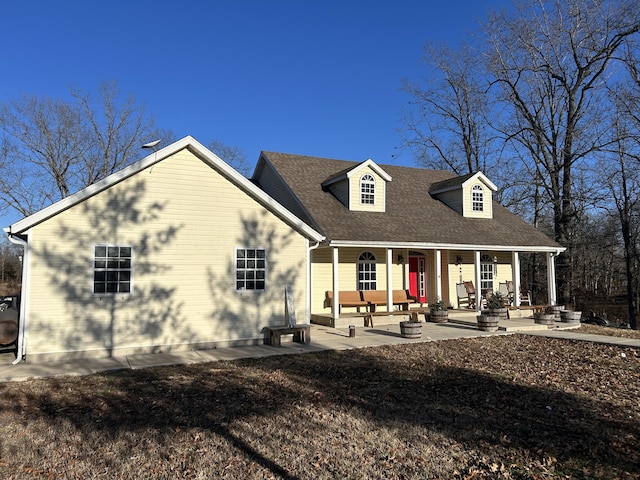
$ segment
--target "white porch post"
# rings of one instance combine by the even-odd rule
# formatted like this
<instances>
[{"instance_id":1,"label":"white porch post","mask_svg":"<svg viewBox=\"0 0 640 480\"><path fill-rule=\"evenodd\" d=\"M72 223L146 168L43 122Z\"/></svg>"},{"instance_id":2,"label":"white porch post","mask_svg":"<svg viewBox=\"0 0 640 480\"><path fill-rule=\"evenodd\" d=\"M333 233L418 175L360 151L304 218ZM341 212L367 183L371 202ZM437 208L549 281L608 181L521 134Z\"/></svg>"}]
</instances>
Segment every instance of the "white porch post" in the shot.
<instances>
[{"instance_id":1,"label":"white porch post","mask_svg":"<svg viewBox=\"0 0 640 480\"><path fill-rule=\"evenodd\" d=\"M434 263L436 284L436 301L442 300L442 286L441 263L441 250L435 250L435 259Z\"/></svg>"},{"instance_id":2,"label":"white porch post","mask_svg":"<svg viewBox=\"0 0 640 480\"><path fill-rule=\"evenodd\" d=\"M332 252L332 259L333 293L333 299L332 312L333 320L336 321L339 319L339 280L338 282L339 274L339 254L338 256L339 251L338 247L333 247Z\"/></svg>"},{"instance_id":3,"label":"white porch post","mask_svg":"<svg viewBox=\"0 0 640 480\"><path fill-rule=\"evenodd\" d=\"M547 277L548 283L549 301L550 305L556 305L557 303L556 283L555 260L555 255L552 251L547 254Z\"/></svg>"},{"instance_id":4,"label":"white porch post","mask_svg":"<svg viewBox=\"0 0 640 480\"><path fill-rule=\"evenodd\" d=\"M393 290L392 279L393 250L390 248L386 248L386 267L387 301L387 312L393 311L393 295L392 288Z\"/></svg>"},{"instance_id":5,"label":"white porch post","mask_svg":"<svg viewBox=\"0 0 640 480\"><path fill-rule=\"evenodd\" d=\"M476 292L476 310L480 311L482 307L481 279L480 262L481 252L476 250L474 253L474 277L475 275L474 284Z\"/></svg>"},{"instance_id":6,"label":"white porch post","mask_svg":"<svg viewBox=\"0 0 640 480\"><path fill-rule=\"evenodd\" d=\"M512 281L514 300L514 306L519 308L520 304L520 288L521 290L520 281L520 266L519 253L515 250L512 254Z\"/></svg>"}]
</instances>

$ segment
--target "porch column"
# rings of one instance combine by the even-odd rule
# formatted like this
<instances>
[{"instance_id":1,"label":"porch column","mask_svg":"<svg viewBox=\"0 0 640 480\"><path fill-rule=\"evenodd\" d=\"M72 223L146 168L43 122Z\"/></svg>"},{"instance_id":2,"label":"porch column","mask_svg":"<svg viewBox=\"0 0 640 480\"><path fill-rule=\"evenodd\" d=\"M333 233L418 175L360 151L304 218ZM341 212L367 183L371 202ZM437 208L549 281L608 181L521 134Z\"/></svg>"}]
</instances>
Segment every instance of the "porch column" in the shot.
<instances>
[{"instance_id":1,"label":"porch column","mask_svg":"<svg viewBox=\"0 0 640 480\"><path fill-rule=\"evenodd\" d=\"M387 312L393 311L393 295L392 288L393 290L392 279L393 250L390 248L386 248L386 268L387 300Z\"/></svg>"},{"instance_id":2,"label":"porch column","mask_svg":"<svg viewBox=\"0 0 640 480\"><path fill-rule=\"evenodd\" d=\"M333 299L332 312L333 320L336 321L339 319L339 274L339 254L338 256L339 251L338 247L333 247L332 252L332 264L333 286Z\"/></svg>"},{"instance_id":3,"label":"porch column","mask_svg":"<svg viewBox=\"0 0 640 480\"><path fill-rule=\"evenodd\" d=\"M519 308L520 304L520 291L521 287L520 282L520 268L519 253L515 250L512 254L512 280L514 300L514 306Z\"/></svg>"},{"instance_id":4,"label":"porch column","mask_svg":"<svg viewBox=\"0 0 640 480\"><path fill-rule=\"evenodd\" d=\"M443 299L442 294L442 286L441 263L441 250L435 250L435 259L434 263L436 284L436 301L439 301Z\"/></svg>"},{"instance_id":5,"label":"porch column","mask_svg":"<svg viewBox=\"0 0 640 480\"><path fill-rule=\"evenodd\" d=\"M476 292L476 310L480 311L482 307L481 279L480 262L481 252L476 250L474 253L474 284Z\"/></svg>"},{"instance_id":6,"label":"porch column","mask_svg":"<svg viewBox=\"0 0 640 480\"><path fill-rule=\"evenodd\" d=\"M556 283L555 260L555 254L552 252L547 252L547 277L548 283L549 301L550 305L556 305L557 303Z\"/></svg>"}]
</instances>

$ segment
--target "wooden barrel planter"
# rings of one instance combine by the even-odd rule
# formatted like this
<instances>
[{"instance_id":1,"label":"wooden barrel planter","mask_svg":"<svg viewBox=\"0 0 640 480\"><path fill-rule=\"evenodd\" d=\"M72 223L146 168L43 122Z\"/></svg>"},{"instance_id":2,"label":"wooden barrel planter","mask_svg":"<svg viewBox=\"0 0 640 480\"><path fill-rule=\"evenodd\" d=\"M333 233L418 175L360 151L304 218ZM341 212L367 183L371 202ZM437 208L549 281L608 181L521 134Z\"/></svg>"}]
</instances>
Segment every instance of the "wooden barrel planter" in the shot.
<instances>
[{"instance_id":1,"label":"wooden barrel planter","mask_svg":"<svg viewBox=\"0 0 640 480\"><path fill-rule=\"evenodd\" d=\"M502 320L506 320L508 319L508 315L507 308L494 308L483 312L482 314L490 316L497 316Z\"/></svg>"},{"instance_id":2,"label":"wooden barrel planter","mask_svg":"<svg viewBox=\"0 0 640 480\"><path fill-rule=\"evenodd\" d=\"M418 322L402 321L400 325L401 334L403 338L407 338L414 339L421 338L422 332L422 323Z\"/></svg>"},{"instance_id":3,"label":"wooden barrel planter","mask_svg":"<svg viewBox=\"0 0 640 480\"><path fill-rule=\"evenodd\" d=\"M581 319L581 311L562 310L560 313L561 315L561 321L565 323L580 323Z\"/></svg>"},{"instance_id":4,"label":"wooden barrel planter","mask_svg":"<svg viewBox=\"0 0 640 480\"><path fill-rule=\"evenodd\" d=\"M554 325L555 321L555 314L551 313L534 313L534 321L536 324L547 325Z\"/></svg>"},{"instance_id":5,"label":"wooden barrel planter","mask_svg":"<svg viewBox=\"0 0 640 480\"><path fill-rule=\"evenodd\" d=\"M482 314L477 316L477 322L479 330L484 331L498 331L500 316Z\"/></svg>"},{"instance_id":6,"label":"wooden barrel planter","mask_svg":"<svg viewBox=\"0 0 640 480\"><path fill-rule=\"evenodd\" d=\"M435 310L430 312L430 321L436 323L446 323L448 320L448 311L446 310L439 310L435 311Z\"/></svg>"},{"instance_id":7,"label":"wooden barrel planter","mask_svg":"<svg viewBox=\"0 0 640 480\"><path fill-rule=\"evenodd\" d=\"M13 344L17 340L18 332L18 325L17 321L13 320L4 320L0 322L0 345L8 345Z\"/></svg>"},{"instance_id":8,"label":"wooden barrel planter","mask_svg":"<svg viewBox=\"0 0 640 480\"><path fill-rule=\"evenodd\" d=\"M551 313L553 313L556 321L561 321L561 311L565 309L563 305L552 305L548 307Z\"/></svg>"}]
</instances>

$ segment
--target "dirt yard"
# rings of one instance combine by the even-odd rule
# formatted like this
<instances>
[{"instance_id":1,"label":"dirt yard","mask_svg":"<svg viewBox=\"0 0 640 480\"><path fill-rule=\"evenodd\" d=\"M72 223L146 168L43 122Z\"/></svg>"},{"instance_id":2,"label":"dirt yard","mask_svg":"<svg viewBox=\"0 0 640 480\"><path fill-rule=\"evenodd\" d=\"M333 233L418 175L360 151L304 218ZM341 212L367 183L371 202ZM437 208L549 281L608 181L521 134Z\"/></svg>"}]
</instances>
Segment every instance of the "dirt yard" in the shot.
<instances>
[{"instance_id":1,"label":"dirt yard","mask_svg":"<svg viewBox=\"0 0 640 480\"><path fill-rule=\"evenodd\" d=\"M521 479L576 478L640 479L640 351L633 349L520 335L481 338L267 358L3 384L0 388L0 478L92 478L365 479L377 478L402 479ZM583 331L603 331L598 327L586 327Z\"/></svg>"}]
</instances>

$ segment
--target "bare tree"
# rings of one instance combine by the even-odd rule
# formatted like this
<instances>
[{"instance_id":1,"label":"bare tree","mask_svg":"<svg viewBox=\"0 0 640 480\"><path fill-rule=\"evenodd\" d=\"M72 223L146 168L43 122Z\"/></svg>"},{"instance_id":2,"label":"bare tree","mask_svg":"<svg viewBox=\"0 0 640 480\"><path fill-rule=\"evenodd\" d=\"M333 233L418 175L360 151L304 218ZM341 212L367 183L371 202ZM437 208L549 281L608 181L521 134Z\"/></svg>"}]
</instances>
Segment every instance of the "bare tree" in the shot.
<instances>
[{"instance_id":1,"label":"bare tree","mask_svg":"<svg viewBox=\"0 0 640 480\"><path fill-rule=\"evenodd\" d=\"M152 120L147 116L143 105L137 103L134 97L130 96L124 100L120 100L117 84L113 81L101 83L97 98L76 88L71 88L71 94L78 104L82 117L82 129L85 133L87 142L87 149L82 158L79 183L83 185L89 185L121 169L139 158L139 151L142 140L155 134Z\"/></svg>"},{"instance_id":2,"label":"bare tree","mask_svg":"<svg viewBox=\"0 0 640 480\"><path fill-rule=\"evenodd\" d=\"M493 163L491 130L487 121L491 103L487 94L488 83L483 77L477 51L468 45L455 50L445 46L437 47L429 43L424 48L425 54L423 60L428 69L423 83L413 84L405 80L403 89L411 95L410 108L405 112L403 120L404 145L414 152L418 162L429 168L450 170L460 175L488 169Z\"/></svg>"},{"instance_id":3,"label":"bare tree","mask_svg":"<svg viewBox=\"0 0 640 480\"><path fill-rule=\"evenodd\" d=\"M0 209L12 209L25 216L30 214L110 174L137 159L132 153L139 148L143 139L155 135L151 118L146 116L142 107L137 105L134 99L130 98L121 104L118 100L117 87L112 83L106 83L101 86L99 100L94 102L91 96L72 89L73 102L32 95L25 95L16 100L0 105L0 155Z\"/></svg>"},{"instance_id":4,"label":"bare tree","mask_svg":"<svg viewBox=\"0 0 640 480\"><path fill-rule=\"evenodd\" d=\"M486 28L492 50L489 67L502 93L501 101L511 109L510 122L502 127L512 143L527 150L553 208L555 239L568 249L558 262L560 300L567 303L571 297L572 230L576 212L574 202L574 170L578 164L603 147L609 139L606 135L606 125L602 120L604 113L604 83L617 53L629 38L640 30L640 15L635 1L625 0L610 1L596 0L528 0L518 4L514 14L503 11L492 14Z\"/></svg>"},{"instance_id":5,"label":"bare tree","mask_svg":"<svg viewBox=\"0 0 640 480\"><path fill-rule=\"evenodd\" d=\"M217 140L213 140L208 144L207 148L213 152L219 157L243 175L248 177L251 173L251 169L250 165L247 161L244 153L238 146L231 146Z\"/></svg>"}]
</instances>

